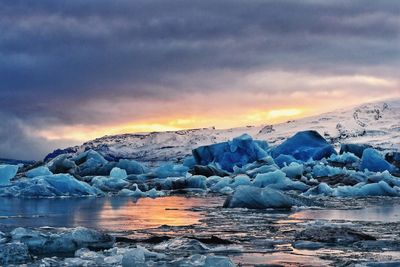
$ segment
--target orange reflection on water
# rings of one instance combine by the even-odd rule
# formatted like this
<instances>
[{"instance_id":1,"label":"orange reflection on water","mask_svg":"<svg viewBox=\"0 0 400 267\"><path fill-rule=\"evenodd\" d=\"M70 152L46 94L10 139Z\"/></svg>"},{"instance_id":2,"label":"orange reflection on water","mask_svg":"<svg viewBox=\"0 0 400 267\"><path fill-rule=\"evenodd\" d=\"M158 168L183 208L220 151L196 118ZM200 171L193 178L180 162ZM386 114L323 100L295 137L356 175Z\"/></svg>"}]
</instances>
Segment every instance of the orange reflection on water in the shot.
<instances>
[{"instance_id":1,"label":"orange reflection on water","mask_svg":"<svg viewBox=\"0 0 400 267\"><path fill-rule=\"evenodd\" d=\"M199 223L203 213L187 210L194 207L210 206L209 199L195 198L188 198L173 196L153 199L149 198L142 198L135 202L129 200L124 203L115 202L111 199L105 203L102 210L99 215L100 228L103 228L117 231L130 230L145 229L158 227L163 225L174 226L185 226Z\"/></svg>"}]
</instances>

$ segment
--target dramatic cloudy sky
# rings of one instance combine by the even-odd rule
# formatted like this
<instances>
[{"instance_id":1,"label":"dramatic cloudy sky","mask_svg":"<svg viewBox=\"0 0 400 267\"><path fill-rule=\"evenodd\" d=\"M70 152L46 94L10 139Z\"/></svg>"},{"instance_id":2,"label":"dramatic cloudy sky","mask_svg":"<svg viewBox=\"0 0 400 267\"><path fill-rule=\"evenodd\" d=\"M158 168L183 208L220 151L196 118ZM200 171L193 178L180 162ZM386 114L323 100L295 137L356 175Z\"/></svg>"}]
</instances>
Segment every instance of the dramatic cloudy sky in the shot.
<instances>
[{"instance_id":1,"label":"dramatic cloudy sky","mask_svg":"<svg viewBox=\"0 0 400 267\"><path fill-rule=\"evenodd\" d=\"M223 128L241 125L269 123L320 113L332 109L385 98L400 97L400 1L370 0L355 1L341 0L261 0L238 1L212 0L191 1L183 0L116 0L20 1L0 1L0 157L27 159L38 159L54 148L74 144L105 134L212 126Z\"/></svg>"}]
</instances>

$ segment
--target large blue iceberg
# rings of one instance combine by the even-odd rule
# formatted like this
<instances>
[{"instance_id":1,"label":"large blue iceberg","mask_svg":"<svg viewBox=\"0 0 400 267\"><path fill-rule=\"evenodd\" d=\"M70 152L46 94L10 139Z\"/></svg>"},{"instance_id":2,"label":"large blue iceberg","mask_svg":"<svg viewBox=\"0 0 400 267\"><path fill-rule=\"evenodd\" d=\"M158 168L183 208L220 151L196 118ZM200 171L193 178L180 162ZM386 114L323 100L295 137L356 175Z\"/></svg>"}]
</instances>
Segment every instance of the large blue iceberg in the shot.
<instances>
[{"instance_id":1,"label":"large blue iceberg","mask_svg":"<svg viewBox=\"0 0 400 267\"><path fill-rule=\"evenodd\" d=\"M206 146L202 146L195 149L192 152L197 164L202 165L207 165L213 163L217 165L221 169L232 172L234 166L242 167L247 164L263 158L267 156L267 152L265 150L269 145L264 141L259 141L253 140L251 136L245 134L235 138L231 141L224 142Z\"/></svg>"},{"instance_id":2,"label":"large blue iceberg","mask_svg":"<svg viewBox=\"0 0 400 267\"><path fill-rule=\"evenodd\" d=\"M318 132L310 130L311 131L305 131L299 132L294 135L272 150L272 154L273 158L277 158L281 155L289 155L294 157L295 159L303 161L314 160L320 160L324 158L328 157L333 154L337 154L335 150L332 145L327 142Z\"/></svg>"}]
</instances>

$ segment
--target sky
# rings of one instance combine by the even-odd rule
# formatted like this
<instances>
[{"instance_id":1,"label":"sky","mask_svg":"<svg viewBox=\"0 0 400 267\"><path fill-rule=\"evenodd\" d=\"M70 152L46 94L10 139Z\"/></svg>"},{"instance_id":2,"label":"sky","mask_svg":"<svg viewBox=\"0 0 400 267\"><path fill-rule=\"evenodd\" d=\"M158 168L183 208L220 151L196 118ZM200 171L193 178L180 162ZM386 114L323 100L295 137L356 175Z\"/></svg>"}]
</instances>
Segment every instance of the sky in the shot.
<instances>
[{"instance_id":1,"label":"sky","mask_svg":"<svg viewBox=\"0 0 400 267\"><path fill-rule=\"evenodd\" d=\"M389 98L400 97L400 1L370 0L292 0L202 0L198 1L176 0L127 0L9 1L0 1L0 158L40 159L55 148L79 144L85 141L108 134L171 130L214 126L218 128L275 123L320 113L338 108Z\"/></svg>"}]
</instances>

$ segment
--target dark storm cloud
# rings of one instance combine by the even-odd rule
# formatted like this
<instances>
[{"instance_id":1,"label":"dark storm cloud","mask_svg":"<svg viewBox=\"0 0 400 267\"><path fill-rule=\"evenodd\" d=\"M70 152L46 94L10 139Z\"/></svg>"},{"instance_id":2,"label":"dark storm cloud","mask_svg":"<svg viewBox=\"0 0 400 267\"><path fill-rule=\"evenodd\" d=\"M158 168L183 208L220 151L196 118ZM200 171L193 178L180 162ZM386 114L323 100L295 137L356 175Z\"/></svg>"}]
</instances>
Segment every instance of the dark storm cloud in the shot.
<instances>
[{"instance_id":1,"label":"dark storm cloud","mask_svg":"<svg viewBox=\"0 0 400 267\"><path fill-rule=\"evenodd\" d=\"M399 62L400 1L290 1L286 0L266 1L180 1L176 0L166 1L103 1L99 0L87 1L0 1L0 111L32 125L39 127L48 124L68 124L92 121L99 121L104 119L81 109L87 101L95 99L112 101L115 97L131 97L137 99L172 99L195 90L199 94L198 88L186 86L194 82L184 77L197 73L202 73L197 79L203 80L201 90L205 93L215 89L211 80L212 73L222 70L243 71L272 70L297 71L326 74L377 74L396 78ZM224 90L230 91L229 80L218 82L227 84Z\"/></svg>"}]
</instances>

